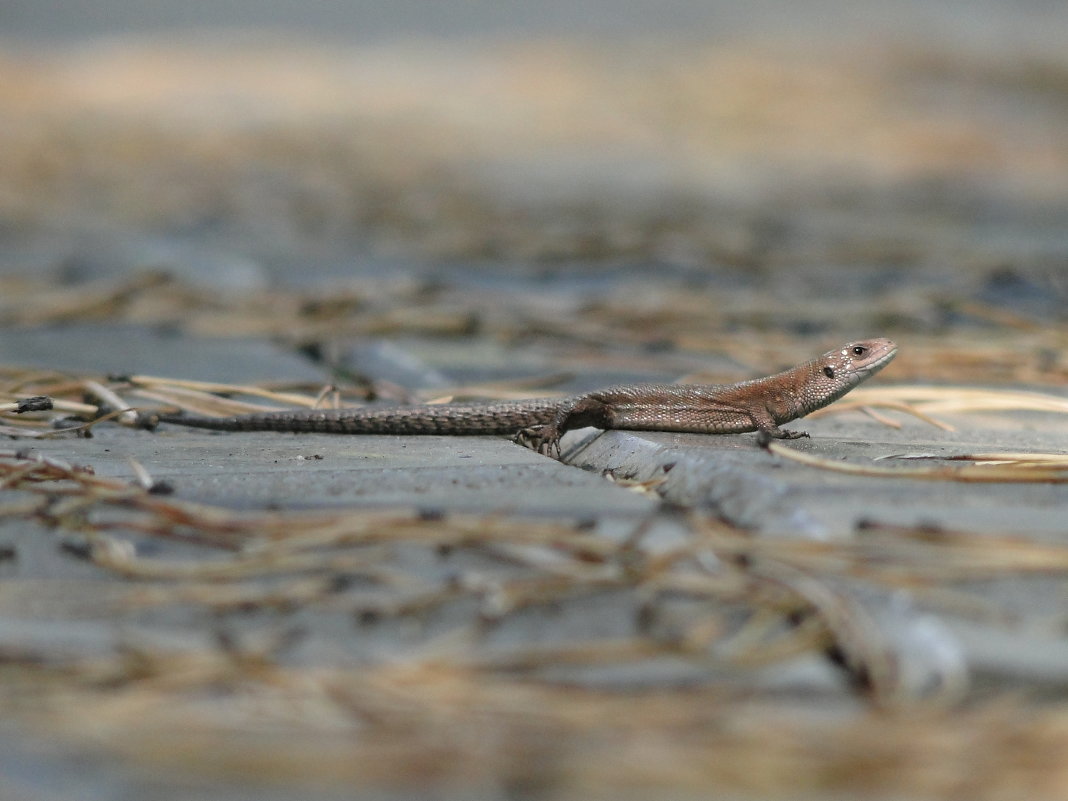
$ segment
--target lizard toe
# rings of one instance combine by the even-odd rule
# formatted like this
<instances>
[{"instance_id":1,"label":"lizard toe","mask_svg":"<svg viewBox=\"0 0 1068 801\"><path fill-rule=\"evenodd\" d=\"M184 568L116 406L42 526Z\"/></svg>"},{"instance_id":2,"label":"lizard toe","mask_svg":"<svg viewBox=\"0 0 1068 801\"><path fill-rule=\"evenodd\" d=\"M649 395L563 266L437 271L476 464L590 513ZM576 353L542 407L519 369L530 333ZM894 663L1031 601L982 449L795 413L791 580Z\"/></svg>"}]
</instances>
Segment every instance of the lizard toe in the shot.
<instances>
[{"instance_id":1,"label":"lizard toe","mask_svg":"<svg viewBox=\"0 0 1068 801\"><path fill-rule=\"evenodd\" d=\"M548 425L538 425L522 429L513 437L513 441L531 449L543 455L553 456L554 452L559 457L559 442L560 436L554 426Z\"/></svg>"}]
</instances>

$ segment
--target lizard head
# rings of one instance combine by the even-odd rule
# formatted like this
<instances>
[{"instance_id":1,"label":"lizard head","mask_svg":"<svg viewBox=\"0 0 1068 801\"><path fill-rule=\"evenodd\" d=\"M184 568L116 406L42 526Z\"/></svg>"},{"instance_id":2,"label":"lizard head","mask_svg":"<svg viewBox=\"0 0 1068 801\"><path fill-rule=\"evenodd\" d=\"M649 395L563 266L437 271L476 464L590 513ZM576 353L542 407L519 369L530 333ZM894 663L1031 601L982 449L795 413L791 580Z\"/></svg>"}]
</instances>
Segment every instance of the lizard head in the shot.
<instances>
[{"instance_id":1,"label":"lizard head","mask_svg":"<svg viewBox=\"0 0 1068 801\"><path fill-rule=\"evenodd\" d=\"M897 352L897 345L893 341L883 338L876 338L847 343L839 348L826 353L818 360L819 368L826 380L841 382L849 389L881 369L893 359Z\"/></svg>"}]
</instances>

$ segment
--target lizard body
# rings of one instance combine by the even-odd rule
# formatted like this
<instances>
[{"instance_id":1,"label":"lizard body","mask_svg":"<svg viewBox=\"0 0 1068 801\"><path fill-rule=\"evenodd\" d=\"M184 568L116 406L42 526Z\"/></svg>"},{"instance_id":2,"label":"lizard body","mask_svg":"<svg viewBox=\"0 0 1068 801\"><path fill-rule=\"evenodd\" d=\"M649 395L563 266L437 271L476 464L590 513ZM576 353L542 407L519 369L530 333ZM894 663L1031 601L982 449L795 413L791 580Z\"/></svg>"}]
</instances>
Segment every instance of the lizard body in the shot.
<instances>
[{"instance_id":1,"label":"lizard body","mask_svg":"<svg viewBox=\"0 0 1068 801\"><path fill-rule=\"evenodd\" d=\"M896 354L897 344L887 339L871 339L848 343L817 358L771 376L725 385L634 384L617 386L568 398L550 398L470 404L453 404L265 412L218 418L158 413L159 422L226 431L270 431L354 434L426 434L469 435L508 434L542 452L557 450L560 437L568 430L589 426L605 429L646 430L715 434L758 432L774 438L794 438L808 435L781 429L780 425L803 416L838 399L890 362Z\"/></svg>"}]
</instances>

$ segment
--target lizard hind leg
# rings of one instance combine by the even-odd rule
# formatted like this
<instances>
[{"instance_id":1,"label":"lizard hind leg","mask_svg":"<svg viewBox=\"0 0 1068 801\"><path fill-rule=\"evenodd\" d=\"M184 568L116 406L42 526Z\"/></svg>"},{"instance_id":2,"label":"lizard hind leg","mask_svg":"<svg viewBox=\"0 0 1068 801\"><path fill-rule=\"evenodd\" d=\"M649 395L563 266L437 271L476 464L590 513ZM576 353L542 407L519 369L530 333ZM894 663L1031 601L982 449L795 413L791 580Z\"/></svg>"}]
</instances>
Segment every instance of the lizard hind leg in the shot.
<instances>
[{"instance_id":1,"label":"lizard hind leg","mask_svg":"<svg viewBox=\"0 0 1068 801\"><path fill-rule=\"evenodd\" d=\"M610 405L591 395L585 395L559 409L551 423L524 428L517 433L513 440L545 455L560 457L560 438L569 430L590 426L606 429L614 428Z\"/></svg>"},{"instance_id":2,"label":"lizard hind leg","mask_svg":"<svg viewBox=\"0 0 1068 801\"><path fill-rule=\"evenodd\" d=\"M542 455L560 457L560 439L561 435L554 424L545 424L527 427L519 430L513 437L514 442L537 452Z\"/></svg>"}]
</instances>

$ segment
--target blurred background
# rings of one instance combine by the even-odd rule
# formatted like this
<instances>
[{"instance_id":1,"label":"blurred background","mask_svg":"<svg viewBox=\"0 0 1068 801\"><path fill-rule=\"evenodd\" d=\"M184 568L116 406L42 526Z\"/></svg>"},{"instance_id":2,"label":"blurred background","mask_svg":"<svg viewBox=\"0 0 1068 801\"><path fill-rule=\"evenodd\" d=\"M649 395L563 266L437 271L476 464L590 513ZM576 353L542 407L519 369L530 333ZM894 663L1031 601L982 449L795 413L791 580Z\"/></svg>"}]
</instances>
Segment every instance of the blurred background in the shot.
<instances>
[{"instance_id":1,"label":"blurred background","mask_svg":"<svg viewBox=\"0 0 1068 801\"><path fill-rule=\"evenodd\" d=\"M517 2L128 2L64 3L15 0L0 7L0 263L5 272L76 280L155 265L238 291L299 280L446 265L509 273L565 269L570 274L630 266L699 283L717 277L724 292L744 284L768 302L861 293L865 309L882 300L912 327L945 325L945 290L1049 315L1064 293L1056 275L1068 256L1068 56L1062 46L1068 7L1044 0L893 2ZM834 328L822 309L796 321L802 330ZM944 294L925 304L930 286ZM915 279L908 299L897 290Z\"/></svg>"},{"instance_id":2,"label":"blurred background","mask_svg":"<svg viewBox=\"0 0 1068 801\"><path fill-rule=\"evenodd\" d=\"M1047 0L1027 0L1015 4L997 0L940 0L934 3L902 0L887 3L810 0L801 4L767 0L740 5L719 0L611 3L586 0L580 3L546 0L535 8L518 0L444 0L435 3L407 0L386 4L363 0L327 0L254 2L235 0L216 2L121 1L73 4L52 0L10 0L4 10L5 31L12 36L45 39L143 33L178 33L220 29L270 28L360 42L414 36L469 39L487 34L524 37L668 35L699 39L721 38L745 34L763 35L847 36L859 33L924 40L947 39L1000 46L1061 46L1056 25L1065 21L1063 5Z\"/></svg>"}]
</instances>

